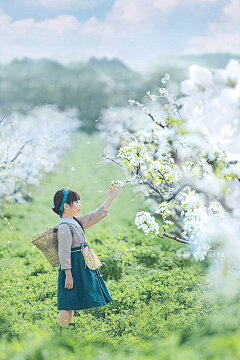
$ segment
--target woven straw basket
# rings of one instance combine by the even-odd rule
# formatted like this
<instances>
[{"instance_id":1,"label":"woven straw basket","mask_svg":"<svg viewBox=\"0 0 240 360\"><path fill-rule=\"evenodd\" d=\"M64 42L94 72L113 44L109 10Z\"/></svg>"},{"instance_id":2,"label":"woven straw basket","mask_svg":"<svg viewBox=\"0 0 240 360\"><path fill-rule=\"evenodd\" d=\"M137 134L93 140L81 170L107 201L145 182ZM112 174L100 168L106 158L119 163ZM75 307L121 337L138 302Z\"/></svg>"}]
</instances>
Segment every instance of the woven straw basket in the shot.
<instances>
[{"instance_id":1,"label":"woven straw basket","mask_svg":"<svg viewBox=\"0 0 240 360\"><path fill-rule=\"evenodd\" d=\"M57 225L54 229L46 231L38 237L30 241L35 245L35 246L41 250L46 258L53 267L61 266L60 265L60 263L58 255L58 245L57 230L59 225Z\"/></svg>"}]
</instances>

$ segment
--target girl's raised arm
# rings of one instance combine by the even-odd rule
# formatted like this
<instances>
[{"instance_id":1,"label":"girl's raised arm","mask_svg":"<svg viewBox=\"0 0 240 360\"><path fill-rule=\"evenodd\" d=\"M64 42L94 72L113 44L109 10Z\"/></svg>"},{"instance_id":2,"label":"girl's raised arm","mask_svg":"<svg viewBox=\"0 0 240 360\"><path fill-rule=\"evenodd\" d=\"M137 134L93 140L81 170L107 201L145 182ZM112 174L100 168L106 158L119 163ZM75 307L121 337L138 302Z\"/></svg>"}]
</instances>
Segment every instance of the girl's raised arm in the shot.
<instances>
[{"instance_id":1,"label":"girl's raised arm","mask_svg":"<svg viewBox=\"0 0 240 360\"><path fill-rule=\"evenodd\" d=\"M108 215L108 212L104 209L104 205L102 204L101 206L92 212L88 214L84 215L76 216L76 219L80 221L84 229L84 230L90 227L98 222L103 218Z\"/></svg>"},{"instance_id":2,"label":"girl's raised arm","mask_svg":"<svg viewBox=\"0 0 240 360\"><path fill-rule=\"evenodd\" d=\"M106 201L97 209L90 213L86 215L81 215L76 217L81 223L84 229L84 230L90 227L98 222L107 215L108 215L107 208L115 197L117 195L118 191L115 187L114 185L113 185L108 192L108 197Z\"/></svg>"}]
</instances>

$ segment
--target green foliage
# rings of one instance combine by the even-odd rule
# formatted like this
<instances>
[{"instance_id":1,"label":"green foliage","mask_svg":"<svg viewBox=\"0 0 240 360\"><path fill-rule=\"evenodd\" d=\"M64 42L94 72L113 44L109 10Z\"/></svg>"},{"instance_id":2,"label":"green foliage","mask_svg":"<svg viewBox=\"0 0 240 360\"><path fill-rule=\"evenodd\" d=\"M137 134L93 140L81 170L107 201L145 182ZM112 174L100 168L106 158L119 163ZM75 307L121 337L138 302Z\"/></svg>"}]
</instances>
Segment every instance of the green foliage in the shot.
<instances>
[{"instance_id":1,"label":"green foliage","mask_svg":"<svg viewBox=\"0 0 240 360\"><path fill-rule=\"evenodd\" d=\"M117 249L115 249L107 248L107 250L105 254L106 255L101 258L102 263L101 272L105 281L109 279L118 281L122 277L123 269L122 265L121 258L123 254Z\"/></svg>"},{"instance_id":2,"label":"green foliage","mask_svg":"<svg viewBox=\"0 0 240 360\"><path fill-rule=\"evenodd\" d=\"M138 261L138 263L142 263L143 264L147 267L150 267L154 265L155 264L157 264L160 258L160 255L158 251L153 248L149 247L145 247L141 246L136 253L135 256Z\"/></svg>"}]
</instances>

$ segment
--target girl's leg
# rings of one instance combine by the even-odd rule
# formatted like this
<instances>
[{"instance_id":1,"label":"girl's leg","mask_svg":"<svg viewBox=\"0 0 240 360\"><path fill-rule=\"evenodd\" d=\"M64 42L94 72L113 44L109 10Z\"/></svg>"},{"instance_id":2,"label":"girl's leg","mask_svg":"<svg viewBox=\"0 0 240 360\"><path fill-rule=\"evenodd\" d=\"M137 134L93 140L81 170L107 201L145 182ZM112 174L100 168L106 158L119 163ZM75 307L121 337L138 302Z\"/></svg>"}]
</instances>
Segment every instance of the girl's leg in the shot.
<instances>
[{"instance_id":1,"label":"girl's leg","mask_svg":"<svg viewBox=\"0 0 240 360\"><path fill-rule=\"evenodd\" d=\"M59 313L59 326L64 326L68 327L70 315L71 310L60 310Z\"/></svg>"},{"instance_id":2,"label":"girl's leg","mask_svg":"<svg viewBox=\"0 0 240 360\"><path fill-rule=\"evenodd\" d=\"M72 323L73 317L73 310L70 310L69 313L69 323Z\"/></svg>"}]
</instances>

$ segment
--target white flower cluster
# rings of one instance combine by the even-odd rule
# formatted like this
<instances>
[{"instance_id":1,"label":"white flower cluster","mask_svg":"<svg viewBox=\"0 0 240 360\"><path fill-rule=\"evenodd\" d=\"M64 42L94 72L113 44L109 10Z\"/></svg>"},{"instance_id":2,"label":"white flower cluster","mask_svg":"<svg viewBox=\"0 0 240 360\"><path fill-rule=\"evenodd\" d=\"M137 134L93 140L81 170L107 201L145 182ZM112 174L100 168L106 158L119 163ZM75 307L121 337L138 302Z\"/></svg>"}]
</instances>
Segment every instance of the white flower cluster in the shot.
<instances>
[{"instance_id":1,"label":"white flower cluster","mask_svg":"<svg viewBox=\"0 0 240 360\"><path fill-rule=\"evenodd\" d=\"M109 162L114 159L114 157L110 155L106 150L103 155L98 155L103 158L104 162L108 163Z\"/></svg>"},{"instance_id":2,"label":"white flower cluster","mask_svg":"<svg viewBox=\"0 0 240 360\"><path fill-rule=\"evenodd\" d=\"M157 96L153 94L150 93L150 91L148 91L145 93L149 96L147 97L150 97L152 101L156 101L159 96Z\"/></svg>"},{"instance_id":3,"label":"white flower cluster","mask_svg":"<svg viewBox=\"0 0 240 360\"><path fill-rule=\"evenodd\" d=\"M137 102L135 100L129 99L128 101L130 105L133 105Z\"/></svg>"},{"instance_id":4,"label":"white flower cluster","mask_svg":"<svg viewBox=\"0 0 240 360\"><path fill-rule=\"evenodd\" d=\"M174 224L172 221L165 219L172 213L171 210L171 206L170 202L162 202L155 211L155 213L157 213L161 215L163 220L163 226L165 230L170 226Z\"/></svg>"},{"instance_id":5,"label":"white flower cluster","mask_svg":"<svg viewBox=\"0 0 240 360\"><path fill-rule=\"evenodd\" d=\"M193 125L186 124L185 126L181 126L181 130L185 132L184 136L178 133L173 141L173 147L176 152L183 163L184 169L190 173L194 176L197 175L192 172L192 168L201 168L201 174L208 174L213 176L213 172L212 167L209 163L209 161L213 161L218 162L223 160L224 161L226 157L225 151L223 145L218 143L214 143L211 138L210 134L205 134L206 128L191 124ZM223 168L222 172L221 170L222 177L227 173L226 168ZM231 173L233 169L228 171Z\"/></svg>"},{"instance_id":6,"label":"white flower cluster","mask_svg":"<svg viewBox=\"0 0 240 360\"><path fill-rule=\"evenodd\" d=\"M220 203L218 201L214 200L215 201L211 201L209 206L208 209L208 214L215 218L218 223L231 224L233 224L235 221L224 209Z\"/></svg>"},{"instance_id":7,"label":"white flower cluster","mask_svg":"<svg viewBox=\"0 0 240 360\"><path fill-rule=\"evenodd\" d=\"M155 213L161 214L163 218L165 218L170 215L171 215L170 204L170 203L165 201L161 203L155 211Z\"/></svg>"},{"instance_id":8,"label":"white flower cluster","mask_svg":"<svg viewBox=\"0 0 240 360\"><path fill-rule=\"evenodd\" d=\"M182 207L186 210L181 212L184 217L183 222L184 230L184 234L189 236L195 243L196 245L194 253L195 260L204 260L205 257L212 244L218 230L217 224L228 224L230 225L235 223L235 220L224 210L222 206L219 202L215 200L210 202L210 204L208 207L204 206L204 196L200 194L195 195L193 190L190 195L189 194L183 202L182 200ZM214 229L210 232L210 224L215 224Z\"/></svg>"},{"instance_id":9,"label":"white flower cluster","mask_svg":"<svg viewBox=\"0 0 240 360\"><path fill-rule=\"evenodd\" d=\"M176 100L176 95L169 93L169 91L165 88L159 88L159 91L160 97L166 98L169 103L169 107L168 109L174 110L175 108L174 103Z\"/></svg>"},{"instance_id":10,"label":"white flower cluster","mask_svg":"<svg viewBox=\"0 0 240 360\"><path fill-rule=\"evenodd\" d=\"M170 183L175 183L181 179L182 178L182 174L180 169L175 165L173 160L171 159L164 159L162 156L160 159L152 162L150 164L147 171L154 177L154 180L160 181L165 182L163 181L167 181Z\"/></svg>"},{"instance_id":11,"label":"white flower cluster","mask_svg":"<svg viewBox=\"0 0 240 360\"><path fill-rule=\"evenodd\" d=\"M164 225L165 229L174 224L173 222L169 220L165 220L164 223Z\"/></svg>"},{"instance_id":12,"label":"white flower cluster","mask_svg":"<svg viewBox=\"0 0 240 360\"><path fill-rule=\"evenodd\" d=\"M208 220L208 216L207 209L201 202L200 204L194 207L189 207L186 212L182 211L182 215L184 215L183 223L184 227L184 234L186 234L190 235L191 239L194 239L194 234L205 231L205 224ZM186 201L184 201L183 204L186 204Z\"/></svg>"},{"instance_id":13,"label":"white flower cluster","mask_svg":"<svg viewBox=\"0 0 240 360\"><path fill-rule=\"evenodd\" d=\"M159 88L159 93L161 98L162 97L168 98L169 95L169 91L165 88Z\"/></svg>"},{"instance_id":14,"label":"white flower cluster","mask_svg":"<svg viewBox=\"0 0 240 360\"><path fill-rule=\"evenodd\" d=\"M137 213L135 219L135 223L138 227L138 229L142 229L142 230L146 235L150 232L152 232L156 234L157 236L159 233L159 226L156 222L154 218L150 213L145 211L142 211Z\"/></svg>"},{"instance_id":15,"label":"white flower cluster","mask_svg":"<svg viewBox=\"0 0 240 360\"><path fill-rule=\"evenodd\" d=\"M125 184L126 183L122 180L115 180L117 181L112 181L112 183L114 183L116 187L123 187Z\"/></svg>"},{"instance_id":16,"label":"white flower cluster","mask_svg":"<svg viewBox=\"0 0 240 360\"><path fill-rule=\"evenodd\" d=\"M167 82L168 80L169 82L170 76L167 72L164 77L161 79L161 83L166 84Z\"/></svg>"},{"instance_id":17,"label":"white flower cluster","mask_svg":"<svg viewBox=\"0 0 240 360\"><path fill-rule=\"evenodd\" d=\"M157 96L153 94L149 91L146 92L147 96L151 98L152 101L156 101L156 99L160 97L164 97L168 99L174 99L171 96L171 95L166 88L159 88L159 92L160 94L161 95ZM165 85L170 78L170 76L167 72L164 77L161 79L161 83ZM131 105L136 103L135 100L129 100L130 105Z\"/></svg>"},{"instance_id":18,"label":"white flower cluster","mask_svg":"<svg viewBox=\"0 0 240 360\"><path fill-rule=\"evenodd\" d=\"M130 144L119 149L118 153L118 157L129 160L128 166L138 166L138 165L150 160L150 157L148 153L144 149L142 144L137 141L134 141L130 143Z\"/></svg>"},{"instance_id":19,"label":"white flower cluster","mask_svg":"<svg viewBox=\"0 0 240 360\"><path fill-rule=\"evenodd\" d=\"M134 186L138 184L143 184L143 182L140 176L139 175L135 175L129 179L130 184Z\"/></svg>"},{"instance_id":20,"label":"white flower cluster","mask_svg":"<svg viewBox=\"0 0 240 360\"><path fill-rule=\"evenodd\" d=\"M204 260L207 254L208 250L212 249L211 248L210 244L209 244L211 240L209 239L205 241L203 240L205 239L202 235L201 238L199 238L198 246L196 247L194 252L193 255L196 260L200 260L200 261ZM200 233L199 235L201 235Z\"/></svg>"},{"instance_id":21,"label":"white flower cluster","mask_svg":"<svg viewBox=\"0 0 240 360\"><path fill-rule=\"evenodd\" d=\"M185 213L183 210L181 215L184 215L183 222L184 231L183 234L188 235L191 240L195 243L195 250L193 254L196 260L204 260L205 256L207 252L211 247L211 238L207 235L208 230L206 225L209 220L207 209L201 201L201 195L197 196L198 195L189 194L183 202L182 200L182 207L185 209Z\"/></svg>"},{"instance_id":22,"label":"white flower cluster","mask_svg":"<svg viewBox=\"0 0 240 360\"><path fill-rule=\"evenodd\" d=\"M190 78L181 83L181 92L186 96L178 100L179 105L182 105L181 114L182 118L188 118L188 122L195 124L200 124L206 128L211 137L212 143L218 143L222 144L227 152L231 154L238 154L238 144L240 140L239 121L240 111L239 107L240 87L240 63L236 60L231 60L226 67L226 69L215 69L211 71L209 69L201 67L195 65L191 66L189 70Z\"/></svg>"},{"instance_id":23,"label":"white flower cluster","mask_svg":"<svg viewBox=\"0 0 240 360\"><path fill-rule=\"evenodd\" d=\"M117 187L122 187L127 183L129 183L134 186L134 185L143 184L143 182L140 176L138 175L134 175L134 176L128 179L128 177L125 181L123 180L113 180L111 181L111 185L113 185L113 184Z\"/></svg>"},{"instance_id":24,"label":"white flower cluster","mask_svg":"<svg viewBox=\"0 0 240 360\"><path fill-rule=\"evenodd\" d=\"M211 236L209 234L209 230L207 224L216 216L212 216L208 214L208 209L201 204L199 202L197 206L193 207L190 200L188 203L190 206L185 214L183 222L185 231L184 230L184 234L188 234L193 241L194 241L196 245L195 250L193 255L196 260L203 260L207 254L208 250L211 248L212 240ZM212 209L214 206L212 203ZM213 215L218 215L217 213ZM189 196L192 197L194 196Z\"/></svg>"}]
</instances>

